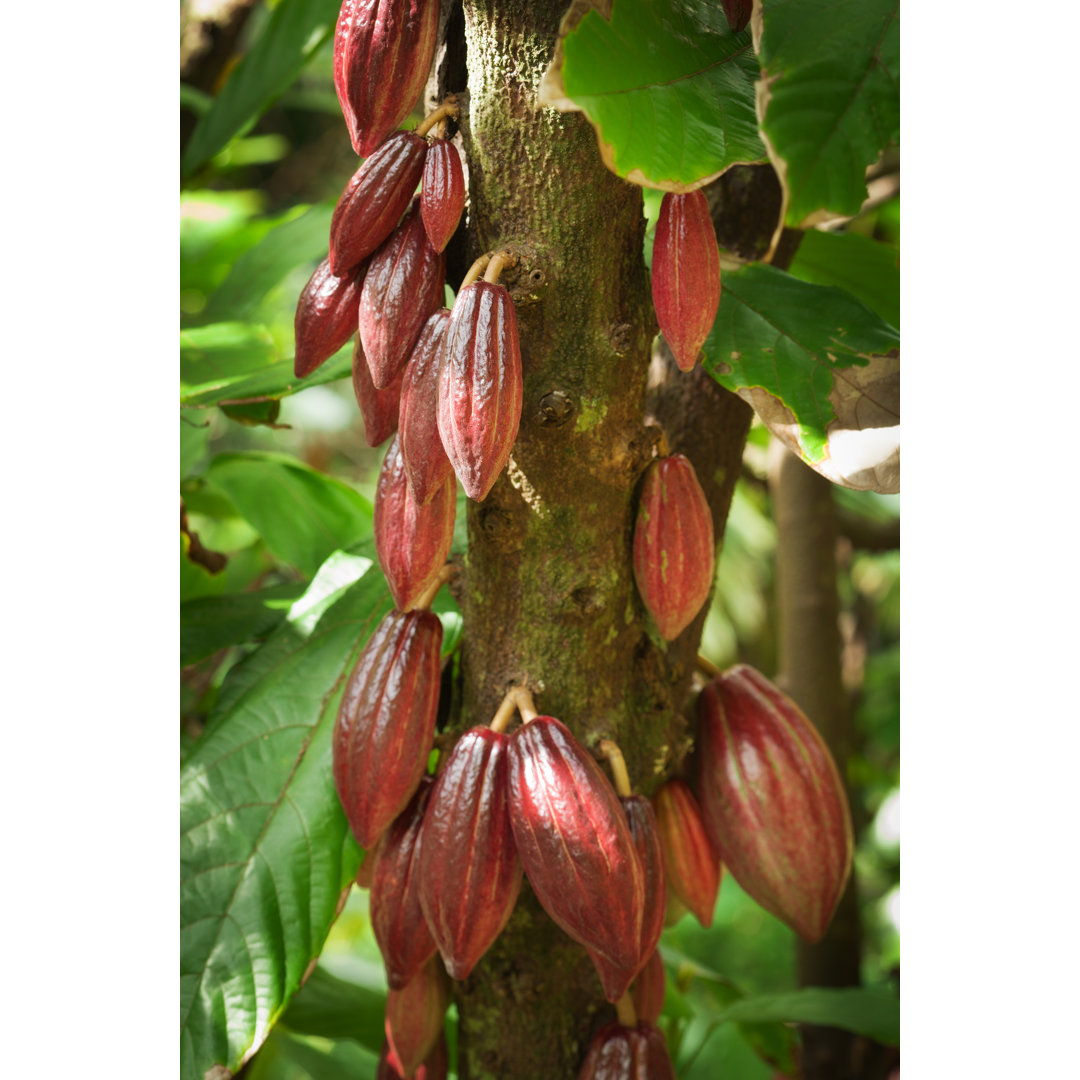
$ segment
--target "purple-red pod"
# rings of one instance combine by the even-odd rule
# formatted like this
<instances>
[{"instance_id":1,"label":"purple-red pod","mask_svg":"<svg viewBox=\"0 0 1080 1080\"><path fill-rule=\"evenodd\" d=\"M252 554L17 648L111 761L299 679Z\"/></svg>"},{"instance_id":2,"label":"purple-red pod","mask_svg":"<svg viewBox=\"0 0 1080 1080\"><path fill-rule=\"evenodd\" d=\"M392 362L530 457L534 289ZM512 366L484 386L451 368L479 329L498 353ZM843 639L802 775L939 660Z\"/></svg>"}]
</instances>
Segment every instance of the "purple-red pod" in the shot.
<instances>
[{"instance_id":1,"label":"purple-red pod","mask_svg":"<svg viewBox=\"0 0 1080 1080\"><path fill-rule=\"evenodd\" d=\"M465 202L465 183L460 157L456 148L449 139L435 139L430 146L424 160L421 197L421 208L423 220L430 241L435 251L442 252L458 226Z\"/></svg>"},{"instance_id":2,"label":"purple-red pod","mask_svg":"<svg viewBox=\"0 0 1080 1080\"><path fill-rule=\"evenodd\" d=\"M650 1024L656 1023L662 1011L666 992L666 974L659 950L655 949L647 962L637 976L632 987L632 1000L638 1019Z\"/></svg>"},{"instance_id":3,"label":"purple-red pod","mask_svg":"<svg viewBox=\"0 0 1080 1080\"><path fill-rule=\"evenodd\" d=\"M661 787L652 797L663 854L668 887L672 894L693 913L703 927L711 927L721 879L721 863L716 851L708 837L700 807L688 785L682 779L673 779Z\"/></svg>"},{"instance_id":4,"label":"purple-red pod","mask_svg":"<svg viewBox=\"0 0 1080 1080\"><path fill-rule=\"evenodd\" d=\"M389 1048L388 1060L398 1071L402 1077L412 1077L434 1049L443 1030L444 1018L449 1001L449 990L447 978L437 957L433 955L407 985L400 989L392 989L388 992L385 1012L384 1029Z\"/></svg>"},{"instance_id":5,"label":"purple-red pod","mask_svg":"<svg viewBox=\"0 0 1080 1080\"><path fill-rule=\"evenodd\" d=\"M336 274L355 266L375 251L391 233L407 208L424 171L424 162L428 147L427 140L411 131L400 131L393 134L365 161L349 181L335 207L330 226L329 258L331 267Z\"/></svg>"},{"instance_id":6,"label":"purple-red pod","mask_svg":"<svg viewBox=\"0 0 1080 1080\"><path fill-rule=\"evenodd\" d=\"M737 32L742 30L748 25L752 11L752 0L721 0L732 32Z\"/></svg>"},{"instance_id":7,"label":"purple-red pod","mask_svg":"<svg viewBox=\"0 0 1080 1080\"><path fill-rule=\"evenodd\" d=\"M358 326L358 306L363 284L365 267L362 263L340 277L331 272L329 259L324 259L318 266L299 296L294 319L294 335L295 345L294 372L297 378L305 378L346 344Z\"/></svg>"},{"instance_id":8,"label":"purple-red pod","mask_svg":"<svg viewBox=\"0 0 1080 1080\"><path fill-rule=\"evenodd\" d=\"M604 1026L596 1032L591 1042L586 1058L578 1075L578 1080L675 1080L675 1075L663 1033L651 1024L642 1022L631 1028L615 1022Z\"/></svg>"},{"instance_id":9,"label":"purple-red pod","mask_svg":"<svg viewBox=\"0 0 1080 1080\"><path fill-rule=\"evenodd\" d=\"M354 391L364 422L365 440L370 447L380 446L397 430L400 412L400 403L404 372L384 390L377 389L373 384L360 337L355 335L352 362L352 382Z\"/></svg>"},{"instance_id":10,"label":"purple-red pod","mask_svg":"<svg viewBox=\"0 0 1080 1080\"><path fill-rule=\"evenodd\" d=\"M426 320L441 304L444 294L444 257L434 251L428 240L420 214L418 199L401 222L371 257L360 295L358 327L374 385L383 389L397 377L409 358Z\"/></svg>"},{"instance_id":11,"label":"purple-red pod","mask_svg":"<svg viewBox=\"0 0 1080 1080\"><path fill-rule=\"evenodd\" d=\"M389 1039L384 1036L384 1043L375 1076L376 1080L447 1080L448 1072L448 1049L444 1032L440 1034L433 1047L411 1078L405 1078L397 1066L398 1059L396 1053L392 1054Z\"/></svg>"}]
</instances>

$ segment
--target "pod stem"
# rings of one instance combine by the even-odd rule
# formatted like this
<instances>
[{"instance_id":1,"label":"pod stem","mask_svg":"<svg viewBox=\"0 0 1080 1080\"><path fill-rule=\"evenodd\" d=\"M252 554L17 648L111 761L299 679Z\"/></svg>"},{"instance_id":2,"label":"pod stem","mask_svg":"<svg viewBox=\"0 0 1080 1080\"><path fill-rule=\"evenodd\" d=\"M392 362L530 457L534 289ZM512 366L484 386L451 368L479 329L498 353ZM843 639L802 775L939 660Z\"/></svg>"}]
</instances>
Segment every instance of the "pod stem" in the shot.
<instances>
[{"instance_id":1,"label":"pod stem","mask_svg":"<svg viewBox=\"0 0 1080 1080\"><path fill-rule=\"evenodd\" d=\"M443 102L416 127L415 131L417 135L424 136L438 123L449 117L457 118L460 114L460 109L455 99L451 98Z\"/></svg>"},{"instance_id":2,"label":"pod stem","mask_svg":"<svg viewBox=\"0 0 1080 1080\"><path fill-rule=\"evenodd\" d=\"M489 254L484 254L477 259L469 269L458 290L458 294L466 287L479 279L490 262L493 257Z\"/></svg>"},{"instance_id":3,"label":"pod stem","mask_svg":"<svg viewBox=\"0 0 1080 1080\"><path fill-rule=\"evenodd\" d=\"M509 251L501 251L491 256L483 280L488 283L497 283L501 271L505 268L515 265L518 257Z\"/></svg>"},{"instance_id":4,"label":"pod stem","mask_svg":"<svg viewBox=\"0 0 1080 1080\"><path fill-rule=\"evenodd\" d=\"M719 677L722 673L718 667L701 654L697 654L696 665L700 671L711 679Z\"/></svg>"},{"instance_id":5,"label":"pod stem","mask_svg":"<svg viewBox=\"0 0 1080 1080\"><path fill-rule=\"evenodd\" d=\"M621 797L627 797L633 794L624 758L619 747L614 741L607 739L602 739L599 744L600 751L610 764L615 784L616 793Z\"/></svg>"},{"instance_id":6,"label":"pod stem","mask_svg":"<svg viewBox=\"0 0 1080 1080\"><path fill-rule=\"evenodd\" d=\"M520 713L524 724L528 723L537 716L532 695L525 685L513 687L508 691L501 703L489 727L492 731L503 732L509 725L516 710Z\"/></svg>"},{"instance_id":7,"label":"pod stem","mask_svg":"<svg viewBox=\"0 0 1080 1080\"><path fill-rule=\"evenodd\" d=\"M446 563L440 570L437 577L430 587L418 598L415 609L429 609L440 587L457 575L457 567L451 563Z\"/></svg>"},{"instance_id":8,"label":"pod stem","mask_svg":"<svg viewBox=\"0 0 1080 1080\"><path fill-rule=\"evenodd\" d=\"M621 998L616 1002L616 1010L619 1023L628 1028L633 1028L637 1026L637 1015L633 1003L630 991L628 989Z\"/></svg>"}]
</instances>

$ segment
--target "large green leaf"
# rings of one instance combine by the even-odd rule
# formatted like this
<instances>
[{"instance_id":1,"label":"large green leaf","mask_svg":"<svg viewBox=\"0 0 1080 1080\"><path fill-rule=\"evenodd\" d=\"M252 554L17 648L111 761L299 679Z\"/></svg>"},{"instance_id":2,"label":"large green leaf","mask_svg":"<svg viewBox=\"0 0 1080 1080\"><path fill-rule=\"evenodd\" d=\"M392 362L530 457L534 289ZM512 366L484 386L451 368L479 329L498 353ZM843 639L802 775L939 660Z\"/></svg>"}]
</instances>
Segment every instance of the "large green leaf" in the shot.
<instances>
[{"instance_id":1,"label":"large green leaf","mask_svg":"<svg viewBox=\"0 0 1080 1080\"><path fill-rule=\"evenodd\" d=\"M839 288L809 284L768 265L749 265L725 275L718 314L705 346L704 366L717 381L749 402L769 428L808 464L837 484L886 492L899 490L899 333L854 297Z\"/></svg>"},{"instance_id":2,"label":"large green leaf","mask_svg":"<svg viewBox=\"0 0 1080 1080\"><path fill-rule=\"evenodd\" d=\"M340 481L325 475L285 455L253 451L217 455L207 470L207 479L223 491L242 516L256 528L269 548L279 558L311 577L333 550L344 549L370 533L372 525L372 508L367 499Z\"/></svg>"},{"instance_id":3,"label":"large green leaf","mask_svg":"<svg viewBox=\"0 0 1080 1080\"><path fill-rule=\"evenodd\" d=\"M833 216L855 215L866 197L865 171L877 158L881 150L899 138L899 0L762 0L763 28L758 46L762 77L758 87L759 107L771 157L787 195L786 223L799 228Z\"/></svg>"},{"instance_id":4,"label":"large green leaf","mask_svg":"<svg viewBox=\"0 0 1080 1080\"><path fill-rule=\"evenodd\" d=\"M291 1001L282 1019L283 1023L297 1033L336 1039L348 1038L356 1040L378 1055L381 1051L384 1035L384 1016L386 993L337 977L318 965L304 986Z\"/></svg>"},{"instance_id":5,"label":"large green leaf","mask_svg":"<svg viewBox=\"0 0 1080 1080\"><path fill-rule=\"evenodd\" d=\"M720 4L703 0L617 0L608 19L590 9L572 29L565 24L561 46L541 88L540 103L582 110L596 129L604 162L617 174L639 184L684 191L738 163L763 161L767 153L758 133L754 87L759 71L748 31L732 34Z\"/></svg>"},{"instance_id":6,"label":"large green leaf","mask_svg":"<svg viewBox=\"0 0 1080 1080\"><path fill-rule=\"evenodd\" d=\"M186 176L213 155L255 118L278 96L285 91L318 49L332 34L340 7L339 0L279 0L262 33L236 67L206 113L200 117L182 157L182 173Z\"/></svg>"},{"instance_id":7,"label":"large green leaf","mask_svg":"<svg viewBox=\"0 0 1080 1080\"><path fill-rule=\"evenodd\" d=\"M302 597L288 620L250 660L230 673L209 725L184 761L181 778L181 1080L200 1080L213 1064L234 1069L258 1047L296 989L313 958L318 956L342 896L354 877L360 859L333 787L330 734L346 676L365 640L391 605L383 577L371 569L332 604L305 638L303 622L311 610ZM225 693L231 681L239 681L241 690Z\"/></svg>"}]
</instances>

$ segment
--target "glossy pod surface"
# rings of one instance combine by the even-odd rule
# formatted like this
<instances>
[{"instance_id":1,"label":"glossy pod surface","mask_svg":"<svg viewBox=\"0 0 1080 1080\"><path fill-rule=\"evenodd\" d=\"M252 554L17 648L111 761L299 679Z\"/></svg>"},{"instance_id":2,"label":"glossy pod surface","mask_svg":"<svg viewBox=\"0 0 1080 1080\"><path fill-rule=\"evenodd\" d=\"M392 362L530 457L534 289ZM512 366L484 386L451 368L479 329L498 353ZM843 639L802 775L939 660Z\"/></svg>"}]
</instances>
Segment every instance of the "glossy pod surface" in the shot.
<instances>
[{"instance_id":1,"label":"glossy pod surface","mask_svg":"<svg viewBox=\"0 0 1080 1080\"><path fill-rule=\"evenodd\" d=\"M463 171L458 151L450 141L445 139L437 139L432 142L424 162L421 198L422 215L430 242L436 251L442 252L456 229L464 208L466 192Z\"/></svg>"},{"instance_id":2,"label":"glossy pod surface","mask_svg":"<svg viewBox=\"0 0 1080 1080\"><path fill-rule=\"evenodd\" d=\"M609 1024L596 1031L577 1080L676 1080L663 1034L651 1024L642 1022L631 1028L615 1023Z\"/></svg>"},{"instance_id":3,"label":"glossy pod surface","mask_svg":"<svg viewBox=\"0 0 1080 1080\"><path fill-rule=\"evenodd\" d=\"M339 278L331 271L328 259L323 259L300 294L294 318L295 357L293 370L297 378L303 378L310 374L348 342L358 325L358 305L364 279L364 266L360 265Z\"/></svg>"},{"instance_id":4,"label":"glossy pod surface","mask_svg":"<svg viewBox=\"0 0 1080 1080\"><path fill-rule=\"evenodd\" d=\"M435 1047L443 1031L443 1020L449 1001L449 989L446 976L437 957L433 956L404 988L388 991L384 1027L388 1048L388 1062L399 1071L401 1077L412 1077Z\"/></svg>"},{"instance_id":5,"label":"glossy pod surface","mask_svg":"<svg viewBox=\"0 0 1080 1080\"><path fill-rule=\"evenodd\" d=\"M357 334L354 340L352 364L352 382L355 396L364 421L365 440L370 447L380 446L397 430L400 412L400 401L403 379L402 374L383 390L377 389L373 383L360 338Z\"/></svg>"},{"instance_id":6,"label":"glossy pod surface","mask_svg":"<svg viewBox=\"0 0 1080 1080\"><path fill-rule=\"evenodd\" d=\"M653 800L669 889L694 915L704 928L711 926L720 884L721 868L719 857L707 834L699 804L685 781L675 779L663 785L654 795Z\"/></svg>"}]
</instances>

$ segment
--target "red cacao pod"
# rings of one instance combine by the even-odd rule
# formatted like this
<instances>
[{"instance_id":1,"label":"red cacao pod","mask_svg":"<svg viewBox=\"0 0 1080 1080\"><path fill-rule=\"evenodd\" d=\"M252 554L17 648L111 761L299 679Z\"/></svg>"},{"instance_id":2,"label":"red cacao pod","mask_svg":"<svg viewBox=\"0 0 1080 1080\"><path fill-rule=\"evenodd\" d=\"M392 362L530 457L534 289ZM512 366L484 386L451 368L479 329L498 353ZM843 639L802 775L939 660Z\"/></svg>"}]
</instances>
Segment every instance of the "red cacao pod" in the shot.
<instances>
[{"instance_id":1,"label":"red cacao pod","mask_svg":"<svg viewBox=\"0 0 1080 1080\"><path fill-rule=\"evenodd\" d=\"M294 372L297 378L303 378L310 374L348 342L358 326L358 307L366 268L361 264L340 277L331 272L329 259L323 259L300 294L294 318L294 337L295 343Z\"/></svg>"},{"instance_id":2,"label":"red cacao pod","mask_svg":"<svg viewBox=\"0 0 1080 1080\"><path fill-rule=\"evenodd\" d=\"M503 285L478 280L462 289L455 300L447 333L439 379L438 428L446 453L467 495L476 501L483 500L508 462L519 428L522 404L523 382L516 314L510 294Z\"/></svg>"},{"instance_id":3,"label":"red cacao pod","mask_svg":"<svg viewBox=\"0 0 1080 1080\"><path fill-rule=\"evenodd\" d=\"M333 65L335 87L355 152L365 158L407 117L418 99L429 74L437 39L439 12L439 0L343 0L335 30Z\"/></svg>"},{"instance_id":4,"label":"red cacao pod","mask_svg":"<svg viewBox=\"0 0 1080 1080\"><path fill-rule=\"evenodd\" d=\"M653 800L669 889L694 915L703 927L708 928L712 924L721 878L721 865L719 857L707 834L699 805L687 784L676 778L665 784L655 793Z\"/></svg>"},{"instance_id":5,"label":"red cacao pod","mask_svg":"<svg viewBox=\"0 0 1080 1080\"><path fill-rule=\"evenodd\" d=\"M644 887L644 906L637 960L633 967L624 967L613 964L591 949L590 954L602 982L607 1000L617 1003L655 951L664 923L667 890L662 853L655 814L649 801L642 794L619 797L624 810L642 870Z\"/></svg>"},{"instance_id":6,"label":"red cacao pod","mask_svg":"<svg viewBox=\"0 0 1080 1080\"><path fill-rule=\"evenodd\" d=\"M646 472L639 503L633 546L635 580L642 599L665 640L672 641L692 622L708 598L713 578L715 551L712 519L709 507L690 461L680 453L652 462Z\"/></svg>"},{"instance_id":7,"label":"red cacao pod","mask_svg":"<svg viewBox=\"0 0 1080 1080\"><path fill-rule=\"evenodd\" d=\"M698 698L700 793L705 828L722 861L743 889L762 906L797 931L808 942L817 942L825 933L852 869L853 835L847 798L836 766L822 738L797 704L753 668L737 665L709 683Z\"/></svg>"},{"instance_id":8,"label":"red cacao pod","mask_svg":"<svg viewBox=\"0 0 1080 1080\"><path fill-rule=\"evenodd\" d=\"M388 449L381 468L374 502L374 536L376 553L396 605L402 611L408 611L435 581L444 565L452 543L456 508L456 493L453 475L448 475L442 487L426 505L419 506L408 487L400 446L400 440L396 435Z\"/></svg>"},{"instance_id":9,"label":"red cacao pod","mask_svg":"<svg viewBox=\"0 0 1080 1080\"><path fill-rule=\"evenodd\" d=\"M510 735L508 780L511 821L517 849L534 892L549 915L568 935L616 967L634 969L639 958L644 902L644 876L622 805L602 771L562 723L551 717L539 716Z\"/></svg>"},{"instance_id":10,"label":"red cacao pod","mask_svg":"<svg viewBox=\"0 0 1080 1080\"><path fill-rule=\"evenodd\" d=\"M732 32L737 32L742 30L748 25L753 7L752 0L721 0Z\"/></svg>"},{"instance_id":11,"label":"red cacao pod","mask_svg":"<svg viewBox=\"0 0 1080 1080\"><path fill-rule=\"evenodd\" d=\"M401 222L371 257L359 301L358 328L375 386L383 389L397 377L407 361L427 319L440 305L444 294L444 257L436 253L429 243L420 214L418 201L414 200L412 207Z\"/></svg>"},{"instance_id":12,"label":"red cacao pod","mask_svg":"<svg viewBox=\"0 0 1080 1080\"><path fill-rule=\"evenodd\" d=\"M384 960L388 983L391 989L403 989L435 954L436 946L420 907L417 883L416 847L433 782L431 777L424 776L421 780L416 792L405 809L388 828L379 844L379 854L372 876L369 910L373 932Z\"/></svg>"},{"instance_id":13,"label":"red cacao pod","mask_svg":"<svg viewBox=\"0 0 1080 1080\"><path fill-rule=\"evenodd\" d=\"M399 410L400 453L403 459L408 485L417 503L425 505L454 472L442 444L437 425L438 378L443 346L449 324L450 310L441 307L426 322L405 368Z\"/></svg>"},{"instance_id":14,"label":"red cacao pod","mask_svg":"<svg viewBox=\"0 0 1080 1080\"><path fill-rule=\"evenodd\" d=\"M397 430L399 420L403 373L381 391L374 386L359 335L354 340L352 363L352 380L354 392L364 421L365 440L371 448L380 445Z\"/></svg>"},{"instance_id":15,"label":"red cacao pod","mask_svg":"<svg viewBox=\"0 0 1080 1080\"><path fill-rule=\"evenodd\" d=\"M347 682L333 732L333 770L336 789L355 837L362 848L371 847L410 800L424 771L433 740L439 693L442 626L437 616L428 610L396 611L389 612L367 641Z\"/></svg>"},{"instance_id":16,"label":"red cacao pod","mask_svg":"<svg viewBox=\"0 0 1080 1080\"><path fill-rule=\"evenodd\" d=\"M688 371L694 367L715 320L721 293L719 252L705 194L700 189L684 195L665 193L656 227L651 274L653 302L660 328L680 369Z\"/></svg>"},{"instance_id":17,"label":"red cacao pod","mask_svg":"<svg viewBox=\"0 0 1080 1080\"><path fill-rule=\"evenodd\" d=\"M432 1049L414 1074L411 1080L447 1080L448 1072L448 1050L444 1033L441 1032ZM384 1038L384 1044L376 1072L376 1080L410 1080L403 1076L391 1059L391 1051L389 1041ZM397 1061L396 1054L393 1061Z\"/></svg>"},{"instance_id":18,"label":"red cacao pod","mask_svg":"<svg viewBox=\"0 0 1080 1080\"><path fill-rule=\"evenodd\" d=\"M597 1031L592 1040L577 1080L676 1080L663 1033L651 1024L640 1022L632 1029L616 1022L606 1025Z\"/></svg>"},{"instance_id":19,"label":"red cacao pod","mask_svg":"<svg viewBox=\"0 0 1080 1080\"><path fill-rule=\"evenodd\" d=\"M516 849L507 800L507 756L509 736L479 726L466 732L457 742L441 770L425 816L417 853L418 894L423 911L451 978L463 981L507 924L521 888L522 868Z\"/></svg>"},{"instance_id":20,"label":"red cacao pod","mask_svg":"<svg viewBox=\"0 0 1080 1080\"><path fill-rule=\"evenodd\" d=\"M436 139L432 143L424 160L421 199L421 209L426 231L433 248L442 253L457 227L465 204L465 183L460 157L456 148L449 139Z\"/></svg>"},{"instance_id":21,"label":"red cacao pod","mask_svg":"<svg viewBox=\"0 0 1080 1080\"><path fill-rule=\"evenodd\" d=\"M403 989L388 991L385 1015L385 1033L388 1045L388 1061L404 1078L414 1075L434 1048L443 1030L443 1022L449 999L449 989L446 976L437 957L433 956Z\"/></svg>"},{"instance_id":22,"label":"red cacao pod","mask_svg":"<svg viewBox=\"0 0 1080 1080\"><path fill-rule=\"evenodd\" d=\"M346 185L335 208L330 225L329 256L332 271L339 273L360 263L376 250L389 236L408 207L423 173L428 144L426 139L410 131L401 131L393 134L366 160Z\"/></svg>"},{"instance_id":23,"label":"red cacao pod","mask_svg":"<svg viewBox=\"0 0 1080 1080\"><path fill-rule=\"evenodd\" d=\"M666 992L666 975L660 951L656 948L634 982L632 989L632 1000L637 1017L646 1023L655 1024L662 1011Z\"/></svg>"}]
</instances>

